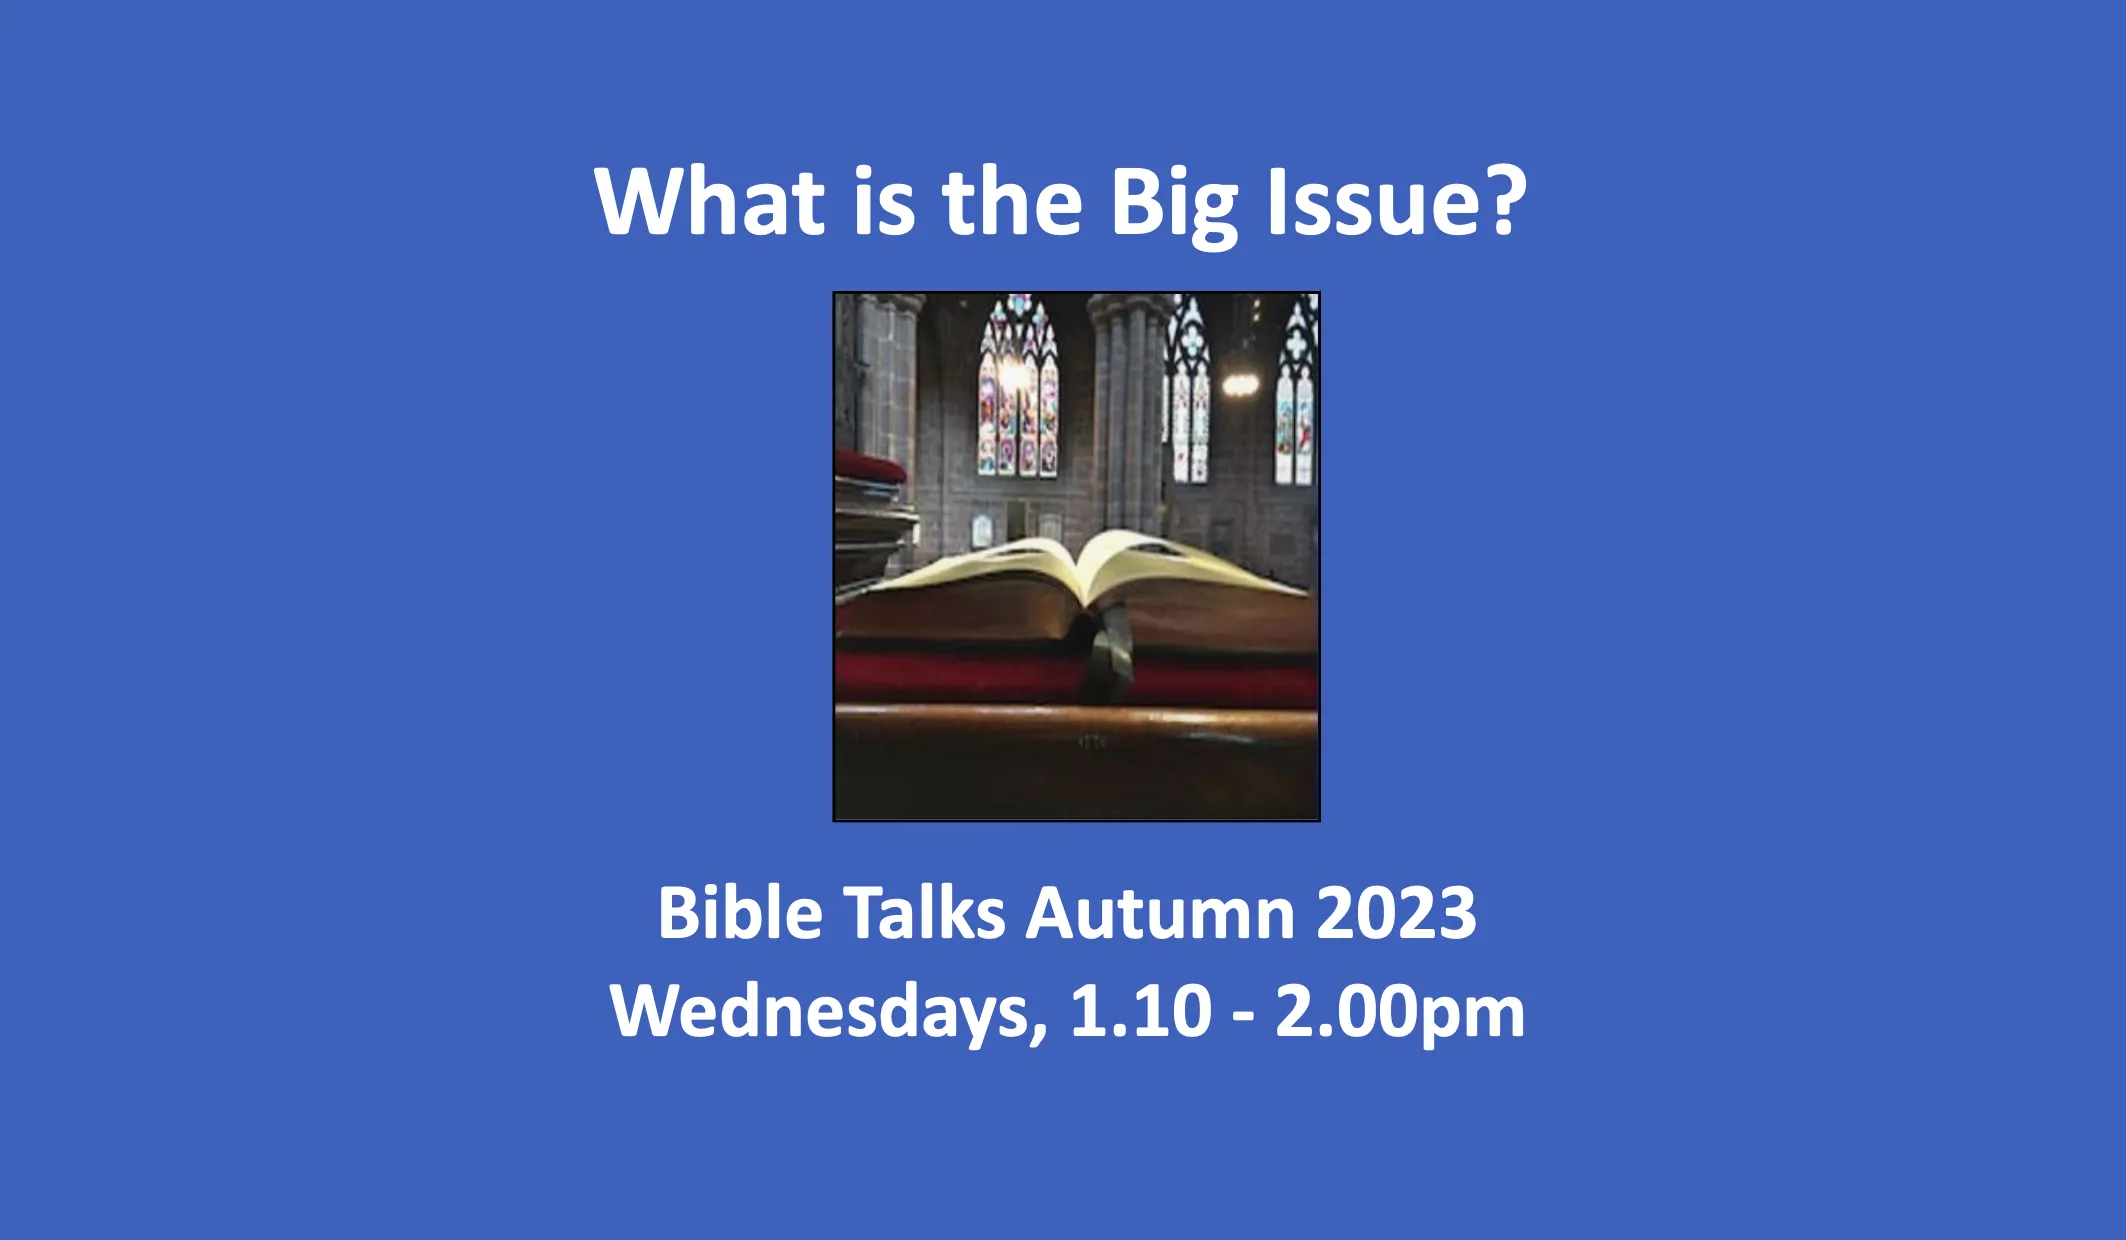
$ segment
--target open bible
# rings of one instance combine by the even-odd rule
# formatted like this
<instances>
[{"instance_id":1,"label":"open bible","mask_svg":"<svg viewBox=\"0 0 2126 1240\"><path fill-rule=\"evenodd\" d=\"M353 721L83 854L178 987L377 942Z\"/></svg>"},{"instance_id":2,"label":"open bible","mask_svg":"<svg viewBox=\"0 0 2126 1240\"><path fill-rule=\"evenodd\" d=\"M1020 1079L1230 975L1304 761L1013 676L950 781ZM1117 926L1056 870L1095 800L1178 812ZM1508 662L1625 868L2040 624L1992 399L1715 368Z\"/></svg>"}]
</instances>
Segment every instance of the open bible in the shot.
<instances>
[{"instance_id":1,"label":"open bible","mask_svg":"<svg viewBox=\"0 0 2126 1240\"><path fill-rule=\"evenodd\" d=\"M1179 543L1120 529L1098 534L1074 557L1052 539L1027 539L951 558L836 599L836 691L838 700L1110 701L1311 706L1317 698L1318 606L1313 596Z\"/></svg>"},{"instance_id":2,"label":"open bible","mask_svg":"<svg viewBox=\"0 0 2126 1240\"><path fill-rule=\"evenodd\" d=\"M1064 639L1081 617L1125 606L1136 647L1231 653L1313 654L1318 646L1318 613L1313 598L1301 590L1264 579L1202 551L1156 537L1116 529L1093 537L1075 559L1053 540L1034 538L944 560L855 594L837 605L836 633L843 637L953 641L1051 641Z\"/></svg>"}]
</instances>

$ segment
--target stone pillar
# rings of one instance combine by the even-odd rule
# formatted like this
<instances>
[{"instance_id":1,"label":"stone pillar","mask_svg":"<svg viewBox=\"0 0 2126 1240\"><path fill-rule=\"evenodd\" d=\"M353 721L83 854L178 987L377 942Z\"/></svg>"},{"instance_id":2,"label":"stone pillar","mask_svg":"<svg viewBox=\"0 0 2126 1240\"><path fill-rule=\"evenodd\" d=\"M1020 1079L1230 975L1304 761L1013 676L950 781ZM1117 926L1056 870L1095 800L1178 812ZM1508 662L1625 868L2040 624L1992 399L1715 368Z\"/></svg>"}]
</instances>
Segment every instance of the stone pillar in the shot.
<instances>
[{"instance_id":1,"label":"stone pillar","mask_svg":"<svg viewBox=\"0 0 2126 1240\"><path fill-rule=\"evenodd\" d=\"M894 461L909 471L904 496L912 504L916 491L917 458L916 359L917 319L925 298L917 294L865 294L857 297L855 326L858 369L856 405L856 447L861 453ZM905 549L887 569L890 576L908 567Z\"/></svg>"},{"instance_id":2,"label":"stone pillar","mask_svg":"<svg viewBox=\"0 0 2126 1240\"><path fill-rule=\"evenodd\" d=\"M1126 408L1128 385L1128 354L1126 344L1126 323L1123 313L1114 313L1102 324L1107 354L1108 383L1105 403L1096 407L1096 423L1101 429L1101 440L1107 450L1102 458L1099 485L1102 528L1125 527L1120 491L1113 484L1113 478L1126 456L1127 426L1121 412Z\"/></svg>"},{"instance_id":3,"label":"stone pillar","mask_svg":"<svg viewBox=\"0 0 2126 1240\"><path fill-rule=\"evenodd\" d=\"M915 361L917 316L925 299L919 294L864 294L857 301L857 355L860 371L857 404L858 449L866 454L895 461L913 472L917 461L915 439Z\"/></svg>"},{"instance_id":4,"label":"stone pillar","mask_svg":"<svg viewBox=\"0 0 2126 1240\"><path fill-rule=\"evenodd\" d=\"M854 450L857 446L857 425L856 408L858 381L856 318L856 296L837 292L833 297L834 312L833 331L834 353L833 391L834 405L834 443L836 447Z\"/></svg>"},{"instance_id":5,"label":"stone pillar","mask_svg":"<svg viewBox=\"0 0 2126 1240\"><path fill-rule=\"evenodd\" d=\"M1101 453L1098 487L1103 528L1125 528L1159 533L1159 466L1163 455L1159 439L1167 324L1172 314L1172 294L1095 294L1087 304L1095 329L1096 350L1095 437Z\"/></svg>"}]
</instances>

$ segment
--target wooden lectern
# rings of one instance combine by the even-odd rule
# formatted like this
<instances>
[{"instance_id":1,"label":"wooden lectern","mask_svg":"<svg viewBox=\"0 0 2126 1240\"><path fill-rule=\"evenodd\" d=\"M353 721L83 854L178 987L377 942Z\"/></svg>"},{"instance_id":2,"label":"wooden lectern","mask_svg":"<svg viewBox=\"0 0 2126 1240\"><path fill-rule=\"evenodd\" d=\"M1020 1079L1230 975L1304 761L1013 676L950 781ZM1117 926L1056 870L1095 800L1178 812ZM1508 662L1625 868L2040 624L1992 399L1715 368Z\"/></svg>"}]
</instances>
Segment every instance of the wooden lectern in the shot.
<instances>
[{"instance_id":1,"label":"wooden lectern","mask_svg":"<svg viewBox=\"0 0 2126 1240\"><path fill-rule=\"evenodd\" d=\"M1161 820L1319 820L1318 711L1109 706L843 703L835 705L834 796L836 820L1009 820L1052 819Z\"/></svg>"}]
</instances>

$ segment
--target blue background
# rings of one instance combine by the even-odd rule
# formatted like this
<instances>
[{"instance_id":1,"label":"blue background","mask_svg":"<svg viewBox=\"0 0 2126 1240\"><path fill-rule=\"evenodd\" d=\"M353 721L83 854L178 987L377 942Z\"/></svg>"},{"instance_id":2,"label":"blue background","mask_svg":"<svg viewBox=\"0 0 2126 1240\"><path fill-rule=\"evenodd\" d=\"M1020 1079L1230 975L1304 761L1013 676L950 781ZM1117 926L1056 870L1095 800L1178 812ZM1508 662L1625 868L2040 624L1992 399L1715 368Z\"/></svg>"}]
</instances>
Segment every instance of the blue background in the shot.
<instances>
[{"instance_id":1,"label":"blue background","mask_svg":"<svg viewBox=\"0 0 2126 1240\"><path fill-rule=\"evenodd\" d=\"M858 11L28 11L6 15L5 672L10 1214L31 1234L116 1231L588 1234L669 1229L1408 1232L1923 1233L2116 1227L2120 565L2115 36L2075 10L1647 9L1365 10L1291 5ZM832 825L822 500L832 288L1036 288L1324 290L1324 821L1318 826ZM1048 1043L617 1037L605 987L647 981L723 996L756 977L771 994L1025 994ZM1496 160L1529 174L1509 236L1268 236L1267 169L1304 181L1477 184ZM730 183L828 183L826 237L607 236L590 170L702 162ZM1289 897L1304 936L1288 942L1024 943L1018 931L1042 883L1077 896ZM1277 986L1298 980L1325 1014L1346 981L1523 998L1521 1040L1276 1039ZM658 885L773 881L828 906L817 943L661 941ZM1236 250L1108 231L1112 168L1173 164L1241 186ZM1319 885L1470 884L1480 925L1469 941L1313 941ZM1005 899L1013 934L999 943L853 941L841 886L928 881ZM934 186L989 159L1026 187L1074 182L1088 208L1078 237L953 237ZM1082 982L1135 1024L1134 989L1196 981L1265 1019L1165 1041L1068 1038ZM856 238L848 225L853 166L916 186L914 234Z\"/></svg>"}]
</instances>

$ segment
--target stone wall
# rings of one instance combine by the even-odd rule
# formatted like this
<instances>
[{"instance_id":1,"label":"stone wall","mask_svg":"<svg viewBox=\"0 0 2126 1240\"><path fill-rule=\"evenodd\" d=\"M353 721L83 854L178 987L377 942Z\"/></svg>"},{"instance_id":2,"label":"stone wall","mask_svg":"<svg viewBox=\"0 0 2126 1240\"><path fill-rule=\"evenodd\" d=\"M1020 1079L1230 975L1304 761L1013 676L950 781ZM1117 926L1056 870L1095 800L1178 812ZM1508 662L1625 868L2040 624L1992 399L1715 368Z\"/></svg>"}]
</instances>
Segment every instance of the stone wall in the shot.
<instances>
[{"instance_id":1,"label":"stone wall","mask_svg":"<svg viewBox=\"0 0 2126 1240\"><path fill-rule=\"evenodd\" d=\"M1026 535L1040 535L1044 516L1060 527L1060 541L1074 550L1101 529L1098 441L1094 415L1096 349L1084 294L1039 294L1054 324L1057 342L1060 447L1057 478L982 477L977 472L980 343L984 323L1000 293L932 294L926 298L918 366L918 439L929 450L916 500L925 524L918 563L971 550L975 515L990 516L995 544L1008 540L1014 502L1024 505Z\"/></svg>"},{"instance_id":2,"label":"stone wall","mask_svg":"<svg viewBox=\"0 0 2126 1240\"><path fill-rule=\"evenodd\" d=\"M1214 376L1208 480L1204 485L1171 481L1171 445L1168 450L1166 493L1168 537L1210 550L1272 579L1309 589L1318 588L1317 533L1322 471L1320 401L1316 405L1314 486L1279 486L1274 482L1275 390L1283 327L1294 303L1291 294L1201 294ZM1222 379L1237 370L1258 375L1261 383L1252 397L1228 397L1222 389Z\"/></svg>"}]
</instances>

